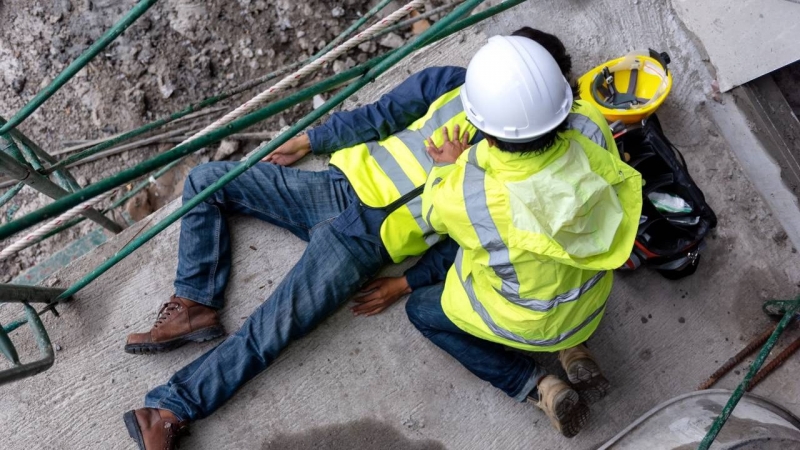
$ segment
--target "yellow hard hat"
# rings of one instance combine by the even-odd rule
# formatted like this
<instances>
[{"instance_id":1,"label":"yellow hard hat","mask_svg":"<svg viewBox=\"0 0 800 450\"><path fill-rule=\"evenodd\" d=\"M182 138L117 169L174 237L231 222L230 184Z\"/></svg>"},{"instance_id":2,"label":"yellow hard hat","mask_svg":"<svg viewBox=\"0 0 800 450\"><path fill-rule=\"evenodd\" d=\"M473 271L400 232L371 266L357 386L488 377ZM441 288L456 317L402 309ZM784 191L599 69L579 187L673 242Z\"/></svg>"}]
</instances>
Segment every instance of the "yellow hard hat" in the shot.
<instances>
[{"instance_id":1,"label":"yellow hard hat","mask_svg":"<svg viewBox=\"0 0 800 450\"><path fill-rule=\"evenodd\" d=\"M672 75L667 67L670 61L669 55L651 50L647 52L633 52L623 57L612 60L598 66L586 73L578 80L581 99L590 102L598 108L609 122L620 121L629 124L640 122L654 112L665 100L672 86Z\"/></svg>"}]
</instances>

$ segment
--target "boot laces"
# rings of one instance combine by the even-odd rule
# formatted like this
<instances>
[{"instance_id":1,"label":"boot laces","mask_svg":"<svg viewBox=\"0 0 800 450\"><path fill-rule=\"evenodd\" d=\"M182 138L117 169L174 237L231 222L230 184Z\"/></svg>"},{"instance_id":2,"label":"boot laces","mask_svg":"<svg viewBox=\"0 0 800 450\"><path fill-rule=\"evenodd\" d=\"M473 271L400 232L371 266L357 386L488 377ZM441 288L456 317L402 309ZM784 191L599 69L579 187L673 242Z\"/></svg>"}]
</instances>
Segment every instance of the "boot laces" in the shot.
<instances>
[{"instance_id":1,"label":"boot laces","mask_svg":"<svg viewBox=\"0 0 800 450\"><path fill-rule=\"evenodd\" d=\"M172 312L179 311L181 308L181 304L174 302L168 302L164 303L159 311L156 322L154 328L167 322Z\"/></svg>"},{"instance_id":2,"label":"boot laces","mask_svg":"<svg viewBox=\"0 0 800 450\"><path fill-rule=\"evenodd\" d=\"M171 450L177 447L179 437L183 436L186 432L186 427L179 424L168 422L164 422L164 427L166 431L166 439L164 443L164 450Z\"/></svg>"}]
</instances>

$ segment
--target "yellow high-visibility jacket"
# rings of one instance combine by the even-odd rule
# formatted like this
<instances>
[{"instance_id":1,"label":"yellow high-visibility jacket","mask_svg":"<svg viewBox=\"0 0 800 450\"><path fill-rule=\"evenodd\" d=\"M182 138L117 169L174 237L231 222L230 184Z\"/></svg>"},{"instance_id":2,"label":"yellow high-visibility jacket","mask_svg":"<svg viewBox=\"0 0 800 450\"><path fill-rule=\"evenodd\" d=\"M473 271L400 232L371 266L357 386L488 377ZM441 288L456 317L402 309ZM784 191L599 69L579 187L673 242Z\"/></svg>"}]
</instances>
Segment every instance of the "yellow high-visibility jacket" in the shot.
<instances>
[{"instance_id":1,"label":"yellow high-visibility jacket","mask_svg":"<svg viewBox=\"0 0 800 450\"><path fill-rule=\"evenodd\" d=\"M642 203L642 179L640 174L621 160L607 122L595 107L578 100L568 118L568 130L559 133L554 145L539 155L506 152L491 146L485 140L465 151L454 165L433 169L422 197L427 222L439 233L449 234L461 247L446 280L442 301L444 312L460 329L481 338L528 351L556 351L574 346L588 339L600 323L612 285L612 270L621 266L629 257L638 227Z\"/></svg>"},{"instance_id":2,"label":"yellow high-visibility jacket","mask_svg":"<svg viewBox=\"0 0 800 450\"><path fill-rule=\"evenodd\" d=\"M436 99L431 105L425 115L414 122L404 130L379 141L369 142L340 150L332 155L330 164L340 169L345 175L361 201L368 207L385 208L390 212L380 229L380 236L389 254L396 264L409 256L420 255L440 240L441 236L434 232L423 218L421 195L428 175L435 165L426 150L425 140L432 137L436 146L443 143L441 129L446 126L452 131L456 125L473 137L478 130L467 120L459 95L460 87L450 91Z\"/></svg>"}]
</instances>

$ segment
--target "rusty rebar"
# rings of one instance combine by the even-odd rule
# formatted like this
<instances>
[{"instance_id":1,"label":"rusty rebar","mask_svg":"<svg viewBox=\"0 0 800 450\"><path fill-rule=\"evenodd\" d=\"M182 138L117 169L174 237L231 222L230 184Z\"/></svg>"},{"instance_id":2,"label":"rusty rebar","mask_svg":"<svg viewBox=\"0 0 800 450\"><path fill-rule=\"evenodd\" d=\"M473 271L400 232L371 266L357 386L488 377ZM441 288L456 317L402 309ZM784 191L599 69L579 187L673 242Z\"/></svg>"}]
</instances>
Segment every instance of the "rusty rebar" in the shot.
<instances>
[{"instance_id":1,"label":"rusty rebar","mask_svg":"<svg viewBox=\"0 0 800 450\"><path fill-rule=\"evenodd\" d=\"M747 346L727 361L703 383L698 388L698 390L704 390L709 388L714 385L717 381L733 369L737 365L742 362L745 358L760 348L769 338L778 325L776 324L769 327L769 328L749 342Z\"/></svg>"},{"instance_id":2,"label":"rusty rebar","mask_svg":"<svg viewBox=\"0 0 800 450\"><path fill-rule=\"evenodd\" d=\"M752 390L755 386L768 376L772 372L781 365L800 348L800 338L798 338L794 341L782 351L769 363L760 370L753 379L747 389L748 392Z\"/></svg>"}]
</instances>

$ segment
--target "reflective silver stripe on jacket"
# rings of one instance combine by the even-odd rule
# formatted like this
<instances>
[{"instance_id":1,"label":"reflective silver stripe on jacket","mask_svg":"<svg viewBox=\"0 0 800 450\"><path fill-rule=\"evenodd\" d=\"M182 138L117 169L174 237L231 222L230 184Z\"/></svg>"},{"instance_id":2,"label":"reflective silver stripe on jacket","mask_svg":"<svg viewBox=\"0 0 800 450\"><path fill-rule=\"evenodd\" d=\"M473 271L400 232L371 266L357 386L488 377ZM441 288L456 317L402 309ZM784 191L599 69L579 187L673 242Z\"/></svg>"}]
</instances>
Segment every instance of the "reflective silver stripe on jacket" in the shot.
<instances>
[{"instance_id":1,"label":"reflective silver stripe on jacket","mask_svg":"<svg viewBox=\"0 0 800 450\"><path fill-rule=\"evenodd\" d=\"M383 145L373 141L366 143L371 155L388 177L392 180L399 192L403 195L412 191L417 187L403 170L399 163L391 153ZM440 240L440 236L425 222L422 212L422 201L421 196L417 196L406 204L410 210L416 222L423 232L424 239L428 245L433 245Z\"/></svg>"},{"instance_id":2,"label":"reflective silver stripe on jacket","mask_svg":"<svg viewBox=\"0 0 800 450\"><path fill-rule=\"evenodd\" d=\"M436 130L463 111L463 107L460 96L456 96L436 110L420 129L416 130L412 130L406 129L394 135L409 148L421 166L425 169L426 173L430 173L435 163L426 150L425 140L432 136ZM452 133L453 129L448 131Z\"/></svg>"},{"instance_id":3,"label":"reflective silver stripe on jacket","mask_svg":"<svg viewBox=\"0 0 800 450\"><path fill-rule=\"evenodd\" d=\"M605 137L598 125L589 118L581 114L574 113L570 113L567 120L568 128L576 130L595 143L606 149L608 149Z\"/></svg>"},{"instance_id":4,"label":"reflective silver stripe on jacket","mask_svg":"<svg viewBox=\"0 0 800 450\"><path fill-rule=\"evenodd\" d=\"M459 247L455 262L455 268L470 301L472 308L476 312L491 331L497 336L516 342L529 345L542 346L552 346L558 344L571 337L583 329L590 323L602 312L606 305L606 300L582 322L574 328L560 334L555 338L538 340L532 339L526 339L510 331L499 326L492 318L481 302L478 300L473 287L471 274L465 281L462 276L463 250Z\"/></svg>"},{"instance_id":5,"label":"reflective silver stripe on jacket","mask_svg":"<svg viewBox=\"0 0 800 450\"><path fill-rule=\"evenodd\" d=\"M432 158L428 155L424 141L433 134L436 130L458 114L464 110L459 96L456 96L434 112L420 130L404 130L393 135L407 147L426 173L430 173L434 165ZM384 172L392 181L402 196L417 188L412 181L403 170L400 164L390 152L383 145L373 141L366 143L370 153ZM422 229L424 238L427 244L431 246L440 241L442 237L436 233L423 218L421 196L417 196L404 205L409 208L418 226Z\"/></svg>"},{"instance_id":6,"label":"reflective silver stripe on jacket","mask_svg":"<svg viewBox=\"0 0 800 450\"><path fill-rule=\"evenodd\" d=\"M499 233L490 212L485 189L485 171L478 165L477 156L477 151L474 146L468 153L468 162L465 166L465 175L463 187L466 208L469 219L478 236L481 246L489 253L489 264L501 281L501 287L498 291L505 299L519 306L538 312L546 312L564 303L575 301L597 284L607 272L599 272L580 286L558 295L551 299L545 299L525 298L520 295L521 288L518 276L511 260L509 250Z\"/></svg>"}]
</instances>

